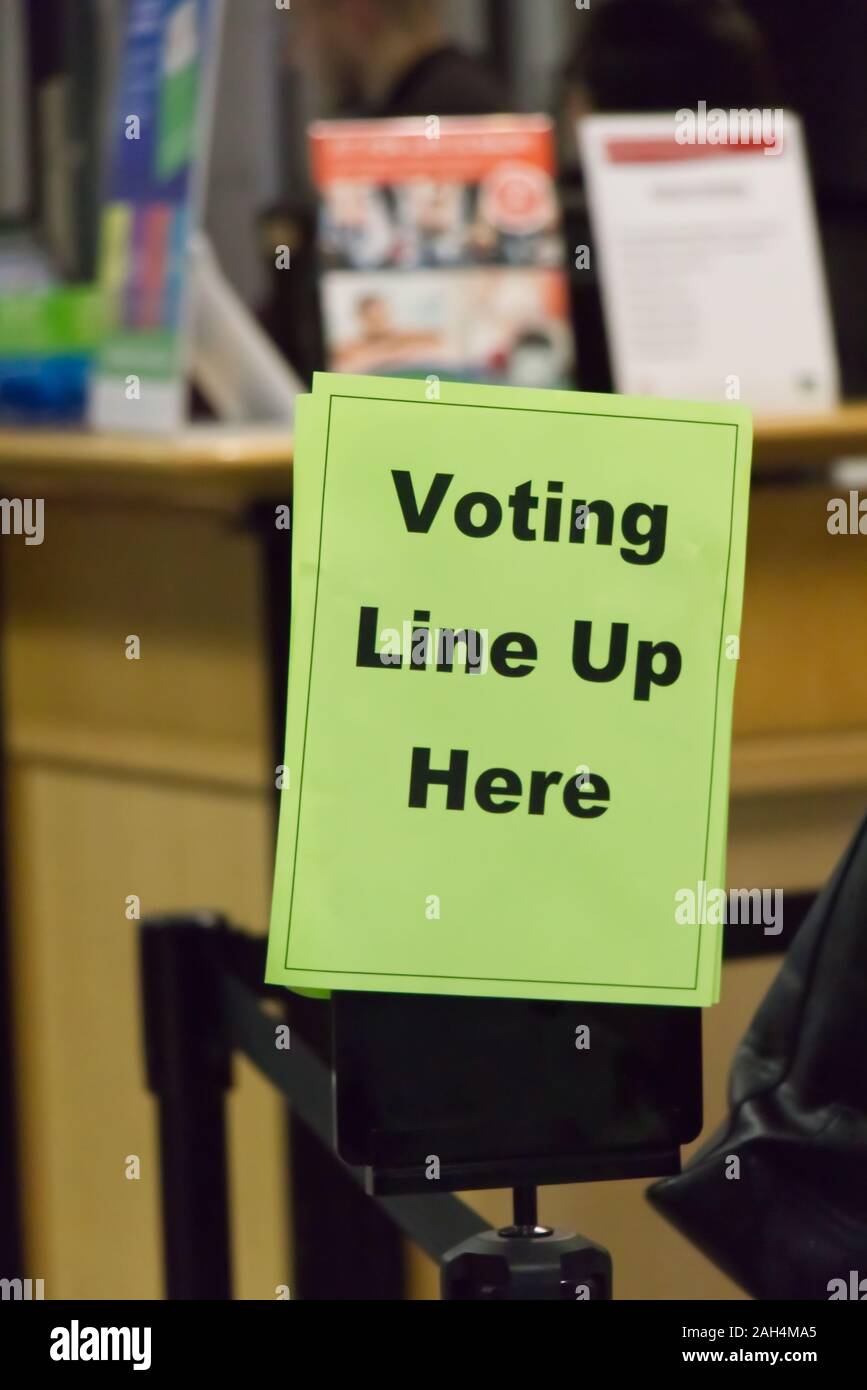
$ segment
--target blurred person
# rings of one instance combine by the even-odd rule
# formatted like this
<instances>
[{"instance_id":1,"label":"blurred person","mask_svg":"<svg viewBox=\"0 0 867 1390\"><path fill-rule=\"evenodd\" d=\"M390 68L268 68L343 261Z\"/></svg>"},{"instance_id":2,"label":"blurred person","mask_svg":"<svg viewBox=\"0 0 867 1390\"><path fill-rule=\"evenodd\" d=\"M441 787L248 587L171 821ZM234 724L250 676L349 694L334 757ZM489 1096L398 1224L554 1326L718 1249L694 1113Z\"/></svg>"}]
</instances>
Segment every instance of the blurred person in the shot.
<instances>
[{"instance_id":1,"label":"blurred person","mask_svg":"<svg viewBox=\"0 0 867 1390\"><path fill-rule=\"evenodd\" d=\"M594 257L589 268L575 268L576 248L592 244L578 152L577 123L590 114L674 112L706 101L709 108L760 108L777 105L776 82L760 31L735 0L595 0L591 9L581 13L575 46L562 71L557 113L561 155L561 191L571 274L573 324L577 343L579 385L587 390L611 391L612 381Z\"/></svg>"},{"instance_id":2,"label":"blurred person","mask_svg":"<svg viewBox=\"0 0 867 1390\"><path fill-rule=\"evenodd\" d=\"M496 78L481 61L463 51L451 40L443 20L439 0L295 0L301 24L301 40L298 52L302 64L312 59L333 108L341 114L372 117L444 116L489 114L507 108L506 95Z\"/></svg>"},{"instance_id":3,"label":"blurred person","mask_svg":"<svg viewBox=\"0 0 867 1390\"><path fill-rule=\"evenodd\" d=\"M560 109L569 154L574 164L574 128L577 120L590 113L659 113L697 107L699 101L726 109L775 105L772 76L761 33L735 0L600 0L583 18L578 40L563 70Z\"/></svg>"},{"instance_id":4,"label":"blurred person","mask_svg":"<svg viewBox=\"0 0 867 1390\"><path fill-rule=\"evenodd\" d=\"M769 41L780 76L781 93L778 104L798 111L804 123L836 333L844 396L862 398L867 395L867 151L867 83L864 79L864 59L867 52L867 7L864 0L835 0L820 31L791 22L791 6L784 0L742 0Z\"/></svg>"}]
</instances>

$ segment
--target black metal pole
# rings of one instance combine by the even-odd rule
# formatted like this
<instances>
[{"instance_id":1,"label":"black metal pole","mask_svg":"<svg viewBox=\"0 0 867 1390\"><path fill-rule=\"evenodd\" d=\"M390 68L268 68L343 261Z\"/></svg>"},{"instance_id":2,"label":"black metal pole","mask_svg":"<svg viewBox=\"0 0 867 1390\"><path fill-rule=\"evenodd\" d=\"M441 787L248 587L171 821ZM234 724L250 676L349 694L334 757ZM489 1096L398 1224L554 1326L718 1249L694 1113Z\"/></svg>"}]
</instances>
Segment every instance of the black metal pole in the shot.
<instances>
[{"instance_id":1,"label":"black metal pole","mask_svg":"<svg viewBox=\"0 0 867 1390\"><path fill-rule=\"evenodd\" d=\"M538 1226L538 1213L537 1190L535 1186L516 1186L513 1190L513 1220L515 1228L533 1230Z\"/></svg>"},{"instance_id":2,"label":"black metal pole","mask_svg":"<svg viewBox=\"0 0 867 1390\"><path fill-rule=\"evenodd\" d=\"M218 979L218 952L226 928L222 919L204 914L198 916L149 918L140 924L140 940L147 1083L158 1102L166 1297L170 1300L227 1300L232 1298L224 1094L231 1082L229 1053L225 1043Z\"/></svg>"}]
</instances>

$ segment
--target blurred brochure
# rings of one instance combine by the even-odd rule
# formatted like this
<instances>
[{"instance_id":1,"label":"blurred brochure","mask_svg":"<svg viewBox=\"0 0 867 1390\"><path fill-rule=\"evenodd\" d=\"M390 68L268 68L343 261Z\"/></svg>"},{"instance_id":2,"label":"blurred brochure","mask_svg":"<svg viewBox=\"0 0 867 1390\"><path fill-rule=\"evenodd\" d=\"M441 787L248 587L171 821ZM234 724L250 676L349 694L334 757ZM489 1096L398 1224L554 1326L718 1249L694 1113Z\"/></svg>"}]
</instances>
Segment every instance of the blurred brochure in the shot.
<instances>
[{"instance_id":1,"label":"blurred brochure","mask_svg":"<svg viewBox=\"0 0 867 1390\"><path fill-rule=\"evenodd\" d=\"M831 409L838 401L838 369L800 123L789 112L712 111L664 116L598 116L580 121L578 135L586 180L615 386L618 392L715 400L739 400L760 411L794 412Z\"/></svg>"},{"instance_id":2,"label":"blurred brochure","mask_svg":"<svg viewBox=\"0 0 867 1390\"><path fill-rule=\"evenodd\" d=\"M9 426L16 424L59 426L78 422L84 413L89 370L102 337L102 300L94 285L50 286L37 284L36 288L7 290L0 273L0 425Z\"/></svg>"},{"instance_id":3,"label":"blurred brochure","mask_svg":"<svg viewBox=\"0 0 867 1390\"><path fill-rule=\"evenodd\" d=\"M96 428L129 432L172 432L186 423L192 334L192 239L202 220L224 0L133 0L127 11L126 34L114 107L109 175L102 223L99 279L104 298L105 334L91 388L90 421Z\"/></svg>"},{"instance_id":4,"label":"blurred brochure","mask_svg":"<svg viewBox=\"0 0 867 1390\"><path fill-rule=\"evenodd\" d=\"M573 353L559 206L555 186L555 143L551 121L536 115L471 118L436 118L314 123L310 131L312 167L320 199L321 288L329 364L336 371L408 377L440 376L472 382L551 387L571 384Z\"/></svg>"}]
</instances>

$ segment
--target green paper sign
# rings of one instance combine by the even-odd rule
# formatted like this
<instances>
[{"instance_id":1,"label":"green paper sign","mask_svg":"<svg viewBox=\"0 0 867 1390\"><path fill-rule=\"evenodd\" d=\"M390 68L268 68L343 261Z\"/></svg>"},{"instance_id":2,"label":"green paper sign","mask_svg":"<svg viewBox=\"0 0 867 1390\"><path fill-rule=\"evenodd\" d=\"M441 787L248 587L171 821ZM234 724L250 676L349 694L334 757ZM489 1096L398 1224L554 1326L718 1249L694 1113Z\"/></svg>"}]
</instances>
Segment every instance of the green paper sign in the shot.
<instances>
[{"instance_id":1,"label":"green paper sign","mask_svg":"<svg viewBox=\"0 0 867 1390\"><path fill-rule=\"evenodd\" d=\"M296 987L708 1006L718 998L722 926L704 907L724 885L730 732L743 585L751 441L750 413L737 406L321 374L298 408L289 710L267 980ZM700 906L684 924L684 891Z\"/></svg>"}]
</instances>

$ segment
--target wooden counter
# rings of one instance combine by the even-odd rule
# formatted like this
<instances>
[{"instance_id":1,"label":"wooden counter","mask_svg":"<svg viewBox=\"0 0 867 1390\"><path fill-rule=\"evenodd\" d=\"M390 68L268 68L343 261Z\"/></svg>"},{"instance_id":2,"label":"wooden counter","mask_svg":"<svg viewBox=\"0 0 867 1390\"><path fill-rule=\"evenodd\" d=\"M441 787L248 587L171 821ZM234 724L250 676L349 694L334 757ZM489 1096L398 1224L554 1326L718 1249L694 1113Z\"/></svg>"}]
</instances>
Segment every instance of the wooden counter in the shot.
<instances>
[{"instance_id":1,"label":"wooden counter","mask_svg":"<svg viewBox=\"0 0 867 1390\"><path fill-rule=\"evenodd\" d=\"M267 923L272 866L274 793L263 581L258 542L246 518L251 500L264 495L289 500L291 441L286 434L197 431L174 441L123 441L80 434L0 434L0 495L46 496L44 544L26 548L21 537L0 537L0 590L4 619L0 657L6 754L14 993L27 1271L45 1279L45 1298L125 1299L162 1297L155 1110L143 1082L135 922L127 918L130 897L139 898L142 912L215 906L257 931ZM293 1283L289 1259L285 1106L243 1060L229 1101L234 1254L238 1297L273 1299L277 1285ZM126 637L141 638L141 660L126 660ZM141 1180L124 1176L131 1155L141 1158Z\"/></svg>"},{"instance_id":2,"label":"wooden counter","mask_svg":"<svg viewBox=\"0 0 867 1390\"><path fill-rule=\"evenodd\" d=\"M152 1107L142 1083L134 928L125 915L130 894L141 898L142 912L213 905L253 928L266 925L273 849L271 740L268 719L268 658L261 559L245 517L256 500L289 501L292 442L283 431L195 428L172 440L103 438L84 433L0 432L0 495L47 497L45 542L29 549L16 537L0 537L0 582L5 610L2 651L17 1032L29 1275L46 1279L46 1298L159 1297L156 1154ZM728 877L737 886L816 887L827 876L867 801L867 538L828 535L826 501L838 492L820 473L834 457L867 453L867 403L828 415L757 422L756 474L804 471L795 485L769 483L753 489L732 770ZM618 1297L737 1297L734 1287L645 1208L642 1182L552 1189L542 1195L541 1217L572 1225L613 1248ZM283 1231L286 1192L283 1107L259 1079L244 1067L232 1101L234 1213L239 1293L272 1299L277 1284L292 1283ZM725 969L722 1004L706 1018L706 1114L709 1127L723 1114L725 1077L733 1049L777 967L773 959L734 961ZM431 1271L414 1263L416 1295L432 1294ZM478 1203L494 1218L505 1213L505 1199L491 1193ZM142 1180L126 1180L124 1162L132 1153L142 1157ZM131 633L141 638L141 660L127 661L124 644Z\"/></svg>"},{"instance_id":3,"label":"wooden counter","mask_svg":"<svg viewBox=\"0 0 867 1390\"><path fill-rule=\"evenodd\" d=\"M856 456L867 459L867 402L848 402L834 411L812 414L756 417L755 422L754 445L754 469L760 471L778 469L787 470L802 467L822 467L839 458Z\"/></svg>"},{"instance_id":4,"label":"wooden counter","mask_svg":"<svg viewBox=\"0 0 867 1390\"><path fill-rule=\"evenodd\" d=\"M94 496L121 500L170 501L172 506L204 509L235 508L264 497L288 495L292 479L292 438L285 430L266 428L227 429L219 426L195 425L175 437L131 437L95 434L80 428L60 434L53 431L0 431L0 477L10 483L26 477L30 496Z\"/></svg>"},{"instance_id":5,"label":"wooden counter","mask_svg":"<svg viewBox=\"0 0 867 1390\"><path fill-rule=\"evenodd\" d=\"M131 481L156 487L205 484L226 487L249 498L282 491L291 478L292 438L282 429L271 426L229 427L198 423L171 437L103 435L78 427L67 430L0 430L0 471L4 477L25 470L29 478L44 478L58 485L92 487L99 481L123 490ZM851 402L829 413L755 417L753 469L764 470L824 467L838 457L867 456L867 402Z\"/></svg>"}]
</instances>

